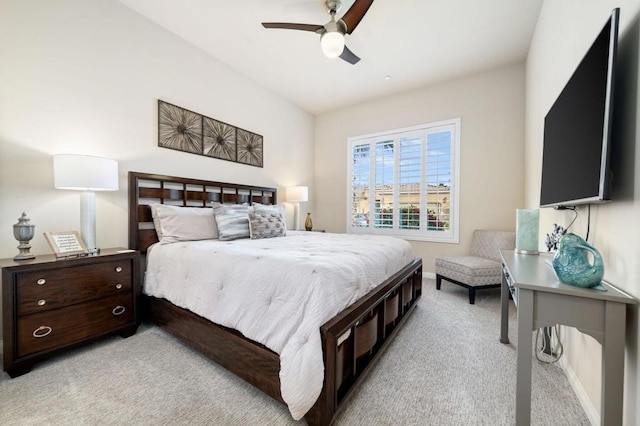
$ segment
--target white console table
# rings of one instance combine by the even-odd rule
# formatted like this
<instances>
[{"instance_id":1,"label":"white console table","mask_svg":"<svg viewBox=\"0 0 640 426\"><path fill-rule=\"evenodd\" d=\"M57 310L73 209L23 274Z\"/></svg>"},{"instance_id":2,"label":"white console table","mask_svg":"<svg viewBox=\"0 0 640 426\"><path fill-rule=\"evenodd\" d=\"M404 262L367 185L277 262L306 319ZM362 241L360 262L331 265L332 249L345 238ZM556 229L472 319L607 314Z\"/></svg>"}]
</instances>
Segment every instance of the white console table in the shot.
<instances>
[{"instance_id":1,"label":"white console table","mask_svg":"<svg viewBox=\"0 0 640 426\"><path fill-rule=\"evenodd\" d=\"M517 306L517 317L518 325L516 403L516 425L525 426L530 424L531 414L531 390L532 332L539 328L559 324L574 327L596 339L602 346L602 376L601 425L621 425L623 413L624 358L625 340L626 304L633 304L637 301L626 293L608 284L602 283L608 291L599 291L560 283L554 273L553 269L545 260L552 260L551 254L529 255L503 250L501 254L503 261L503 268L501 292L501 324L500 343L509 343L508 333L509 295L510 291Z\"/></svg>"}]
</instances>

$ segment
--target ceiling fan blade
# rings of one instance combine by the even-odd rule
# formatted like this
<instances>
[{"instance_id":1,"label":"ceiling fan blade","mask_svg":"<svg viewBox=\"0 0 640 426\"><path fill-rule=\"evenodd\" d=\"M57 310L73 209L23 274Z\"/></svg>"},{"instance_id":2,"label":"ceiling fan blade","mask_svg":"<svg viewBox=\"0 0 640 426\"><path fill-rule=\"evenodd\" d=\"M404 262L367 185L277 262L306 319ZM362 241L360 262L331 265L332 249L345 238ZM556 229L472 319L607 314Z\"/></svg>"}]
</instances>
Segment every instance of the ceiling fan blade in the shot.
<instances>
[{"instance_id":1,"label":"ceiling fan blade","mask_svg":"<svg viewBox=\"0 0 640 426\"><path fill-rule=\"evenodd\" d=\"M353 53L346 45L341 55L339 57L349 63L354 65L361 60L360 59L360 58Z\"/></svg>"},{"instance_id":2,"label":"ceiling fan blade","mask_svg":"<svg viewBox=\"0 0 640 426\"><path fill-rule=\"evenodd\" d=\"M366 13L373 2L373 0L356 0L349 10L342 16L342 20L346 26L347 29L346 33L351 34L355 29L363 18Z\"/></svg>"},{"instance_id":3,"label":"ceiling fan blade","mask_svg":"<svg viewBox=\"0 0 640 426\"><path fill-rule=\"evenodd\" d=\"M325 29L323 25L306 24L292 23L262 23L264 28L273 29L282 29L301 30L314 32L318 32Z\"/></svg>"}]
</instances>

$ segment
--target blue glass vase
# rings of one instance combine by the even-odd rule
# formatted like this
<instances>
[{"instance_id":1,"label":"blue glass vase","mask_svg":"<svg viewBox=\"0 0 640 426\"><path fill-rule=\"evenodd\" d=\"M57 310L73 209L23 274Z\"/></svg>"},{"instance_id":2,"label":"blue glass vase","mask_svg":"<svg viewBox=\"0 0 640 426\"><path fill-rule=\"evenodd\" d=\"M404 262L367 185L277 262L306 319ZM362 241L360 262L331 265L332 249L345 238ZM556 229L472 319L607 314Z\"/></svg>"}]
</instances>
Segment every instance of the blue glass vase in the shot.
<instances>
[{"instance_id":1,"label":"blue glass vase","mask_svg":"<svg viewBox=\"0 0 640 426\"><path fill-rule=\"evenodd\" d=\"M567 233L559 241L558 249L553 258L553 267L557 277L561 282L585 288L592 288L600 290L605 290L601 284L604 273L604 266L602 256L595 248L580 237L572 233ZM593 256L593 263L590 262L589 253Z\"/></svg>"}]
</instances>

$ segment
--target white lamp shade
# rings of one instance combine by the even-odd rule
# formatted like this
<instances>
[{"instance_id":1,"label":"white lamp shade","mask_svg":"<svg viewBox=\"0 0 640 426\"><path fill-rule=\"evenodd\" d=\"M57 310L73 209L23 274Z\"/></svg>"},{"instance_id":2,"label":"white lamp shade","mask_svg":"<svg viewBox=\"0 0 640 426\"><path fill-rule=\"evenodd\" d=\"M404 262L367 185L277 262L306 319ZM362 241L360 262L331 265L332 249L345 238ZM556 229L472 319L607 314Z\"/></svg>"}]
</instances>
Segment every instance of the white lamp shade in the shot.
<instances>
[{"instance_id":1,"label":"white lamp shade","mask_svg":"<svg viewBox=\"0 0 640 426\"><path fill-rule=\"evenodd\" d=\"M321 47L323 52L326 57L333 58L340 56L343 52L345 44L345 39L343 34L339 32L335 31L328 31L321 35Z\"/></svg>"},{"instance_id":2,"label":"white lamp shade","mask_svg":"<svg viewBox=\"0 0 640 426\"><path fill-rule=\"evenodd\" d=\"M91 191L118 190L118 165L117 161L109 159L91 156L68 154L54 155L53 161L54 163L54 186L59 189L84 190Z\"/></svg>"},{"instance_id":3,"label":"white lamp shade","mask_svg":"<svg viewBox=\"0 0 640 426\"><path fill-rule=\"evenodd\" d=\"M304 202L308 201L308 186L295 186L293 187L288 187L286 190L286 200L289 202Z\"/></svg>"}]
</instances>

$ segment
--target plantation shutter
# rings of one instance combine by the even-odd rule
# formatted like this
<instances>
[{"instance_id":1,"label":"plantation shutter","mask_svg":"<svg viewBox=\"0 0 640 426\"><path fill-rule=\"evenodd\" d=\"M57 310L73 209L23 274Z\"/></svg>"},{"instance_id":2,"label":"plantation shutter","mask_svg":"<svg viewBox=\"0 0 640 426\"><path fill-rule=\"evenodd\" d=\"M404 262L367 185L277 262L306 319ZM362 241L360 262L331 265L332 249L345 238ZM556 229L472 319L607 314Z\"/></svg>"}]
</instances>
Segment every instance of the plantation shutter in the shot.
<instances>
[{"instance_id":1,"label":"plantation shutter","mask_svg":"<svg viewBox=\"0 0 640 426\"><path fill-rule=\"evenodd\" d=\"M457 240L458 229L457 216L457 179L459 175L459 120L448 121L349 139L348 199L347 226L348 232L387 234L413 239L453 242Z\"/></svg>"}]
</instances>

